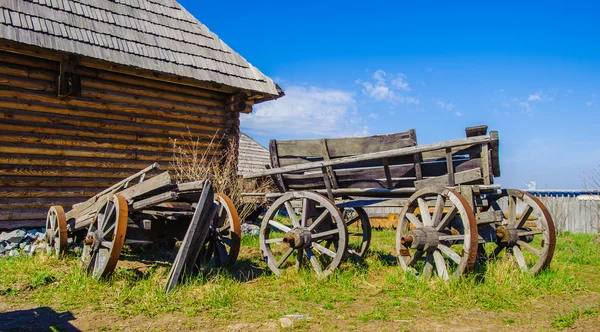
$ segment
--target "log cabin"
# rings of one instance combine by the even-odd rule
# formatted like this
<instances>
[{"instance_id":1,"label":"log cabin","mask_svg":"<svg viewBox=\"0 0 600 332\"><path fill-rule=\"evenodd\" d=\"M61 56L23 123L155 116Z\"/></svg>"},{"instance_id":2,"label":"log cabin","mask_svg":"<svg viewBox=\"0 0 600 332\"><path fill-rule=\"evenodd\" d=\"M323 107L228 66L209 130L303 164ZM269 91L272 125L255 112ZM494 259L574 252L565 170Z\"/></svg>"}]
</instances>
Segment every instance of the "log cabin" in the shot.
<instances>
[{"instance_id":1,"label":"log cabin","mask_svg":"<svg viewBox=\"0 0 600 332\"><path fill-rule=\"evenodd\" d=\"M0 4L0 229L43 226L48 208L53 205L63 205L67 209L74 203L82 201L123 178L155 162L167 169L172 158L172 140L188 135L198 138L204 148L216 144L216 151L239 139L239 113L250 113L255 104L280 97L284 93L275 83L228 46L174 0L2 0ZM212 141L215 135L220 139Z\"/></svg>"}]
</instances>

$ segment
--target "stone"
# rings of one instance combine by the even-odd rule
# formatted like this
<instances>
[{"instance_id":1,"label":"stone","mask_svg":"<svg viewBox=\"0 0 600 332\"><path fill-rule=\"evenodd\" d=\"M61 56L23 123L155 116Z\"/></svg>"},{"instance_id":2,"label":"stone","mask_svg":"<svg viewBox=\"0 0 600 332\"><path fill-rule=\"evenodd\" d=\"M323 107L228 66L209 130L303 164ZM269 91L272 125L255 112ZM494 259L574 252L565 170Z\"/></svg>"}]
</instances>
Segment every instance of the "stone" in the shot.
<instances>
[{"instance_id":1,"label":"stone","mask_svg":"<svg viewBox=\"0 0 600 332\"><path fill-rule=\"evenodd\" d=\"M28 233L21 242L25 242L29 244L35 242L37 240L37 236L34 234L32 234Z\"/></svg>"},{"instance_id":2,"label":"stone","mask_svg":"<svg viewBox=\"0 0 600 332\"><path fill-rule=\"evenodd\" d=\"M28 245L26 242L20 242L22 243L18 244L18 246L20 249L24 249L24 247Z\"/></svg>"},{"instance_id":3,"label":"stone","mask_svg":"<svg viewBox=\"0 0 600 332\"><path fill-rule=\"evenodd\" d=\"M18 243L22 241L25 237L27 233L23 230L19 229L12 231L9 233L3 234L1 238L0 237L0 241L4 241L12 243Z\"/></svg>"},{"instance_id":4,"label":"stone","mask_svg":"<svg viewBox=\"0 0 600 332\"><path fill-rule=\"evenodd\" d=\"M40 232L37 232L36 235L37 239L43 241L45 240L45 231L44 233Z\"/></svg>"},{"instance_id":5,"label":"stone","mask_svg":"<svg viewBox=\"0 0 600 332\"><path fill-rule=\"evenodd\" d=\"M28 244L26 245L22 248L24 250L22 251L29 252L31 251L31 248L32 246Z\"/></svg>"},{"instance_id":6,"label":"stone","mask_svg":"<svg viewBox=\"0 0 600 332\"><path fill-rule=\"evenodd\" d=\"M256 225L244 223L244 224L241 225L241 228L242 234L247 235L259 235L260 231L260 227L256 226Z\"/></svg>"},{"instance_id":7,"label":"stone","mask_svg":"<svg viewBox=\"0 0 600 332\"><path fill-rule=\"evenodd\" d=\"M279 319L280 324L282 328L292 328L294 324L294 323L290 318L286 317L283 317Z\"/></svg>"},{"instance_id":8,"label":"stone","mask_svg":"<svg viewBox=\"0 0 600 332\"><path fill-rule=\"evenodd\" d=\"M289 314L285 316L285 317L296 320L309 319L310 319L310 316L306 315L298 314Z\"/></svg>"},{"instance_id":9,"label":"stone","mask_svg":"<svg viewBox=\"0 0 600 332\"><path fill-rule=\"evenodd\" d=\"M33 229L29 230L28 229L26 233L29 235L29 234L31 235L35 235L37 232L37 230Z\"/></svg>"},{"instance_id":10,"label":"stone","mask_svg":"<svg viewBox=\"0 0 600 332\"><path fill-rule=\"evenodd\" d=\"M18 256L19 256L19 252L18 251L13 249L13 251L12 249L9 253L9 256L13 257Z\"/></svg>"},{"instance_id":11,"label":"stone","mask_svg":"<svg viewBox=\"0 0 600 332\"><path fill-rule=\"evenodd\" d=\"M6 252L6 248L5 246L0 244L0 255L2 255Z\"/></svg>"},{"instance_id":12,"label":"stone","mask_svg":"<svg viewBox=\"0 0 600 332\"><path fill-rule=\"evenodd\" d=\"M17 243L9 243L6 247L7 250L12 250L18 247L20 245Z\"/></svg>"}]
</instances>

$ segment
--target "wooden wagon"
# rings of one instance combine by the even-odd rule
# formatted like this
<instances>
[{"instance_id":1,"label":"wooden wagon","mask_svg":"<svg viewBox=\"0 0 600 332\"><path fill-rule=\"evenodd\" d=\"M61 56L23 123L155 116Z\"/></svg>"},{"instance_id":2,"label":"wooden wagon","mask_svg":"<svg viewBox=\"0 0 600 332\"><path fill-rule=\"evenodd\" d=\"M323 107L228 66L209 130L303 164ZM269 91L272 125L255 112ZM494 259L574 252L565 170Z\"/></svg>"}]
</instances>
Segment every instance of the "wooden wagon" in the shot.
<instances>
[{"instance_id":1,"label":"wooden wagon","mask_svg":"<svg viewBox=\"0 0 600 332\"><path fill-rule=\"evenodd\" d=\"M401 268L423 276L435 274L444 279L453 278L470 271L477 261L503 256L513 256L521 270L535 274L548 265L552 259L555 243L554 225L546 207L535 197L521 190L505 189L494 183L494 177L500 176L498 132L487 133L487 126L466 128L466 138L418 146L415 130L387 135L325 139L297 140L270 140L271 168L245 177L271 176L280 192L267 195L273 202L261 222L260 246L269 267L276 274L293 265L300 266L308 262L318 275L328 275L348 256L360 257L366 253L371 239L371 229L368 217L363 208L386 201L395 203L402 208L396 234L396 254Z\"/></svg>"},{"instance_id":2,"label":"wooden wagon","mask_svg":"<svg viewBox=\"0 0 600 332\"><path fill-rule=\"evenodd\" d=\"M54 206L49 209L46 226L46 240L48 253L60 254L67 249L67 237L70 235L83 244L81 260L83 268L95 278L102 278L111 274L117 265L123 245L147 244L162 241L169 242L182 241L167 281L167 290L171 290L181 279L185 272L194 273L198 265L211 263L216 266L229 265L235 261L239 252L241 229L238 215L233 203L225 194L214 194L210 181L200 181L175 184L168 171L146 180L146 174L158 168L157 163L106 189L85 202L74 205L66 214L61 206Z\"/></svg>"}]
</instances>

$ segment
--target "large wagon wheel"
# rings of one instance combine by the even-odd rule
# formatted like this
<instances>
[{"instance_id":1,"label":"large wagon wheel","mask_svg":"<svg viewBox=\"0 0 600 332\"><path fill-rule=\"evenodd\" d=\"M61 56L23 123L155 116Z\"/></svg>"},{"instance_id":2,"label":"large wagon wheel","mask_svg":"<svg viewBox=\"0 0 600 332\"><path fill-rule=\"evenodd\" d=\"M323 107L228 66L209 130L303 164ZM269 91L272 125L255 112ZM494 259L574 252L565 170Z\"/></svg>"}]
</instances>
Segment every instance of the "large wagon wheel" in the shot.
<instances>
[{"instance_id":1,"label":"large wagon wheel","mask_svg":"<svg viewBox=\"0 0 600 332\"><path fill-rule=\"evenodd\" d=\"M119 259L122 248L125 238L128 220L128 207L126 199L120 195L115 194L102 205L96 213L92 222L89 226L82 253L82 267L96 279L107 277L113 272Z\"/></svg>"},{"instance_id":2,"label":"large wagon wheel","mask_svg":"<svg viewBox=\"0 0 600 332\"><path fill-rule=\"evenodd\" d=\"M231 199L227 196L218 192L215 196L215 203L217 203L217 211L210 226L210 231L201 250L199 257L201 263L206 264L212 261L215 267L226 266L232 265L237 259L239 253L241 237L241 229L240 220L236 209Z\"/></svg>"},{"instance_id":3,"label":"large wagon wheel","mask_svg":"<svg viewBox=\"0 0 600 332\"><path fill-rule=\"evenodd\" d=\"M64 210L62 206L52 206L47 213L45 240L47 254L53 254L60 255L66 251L68 244L68 239L66 217Z\"/></svg>"},{"instance_id":4,"label":"large wagon wheel","mask_svg":"<svg viewBox=\"0 0 600 332\"><path fill-rule=\"evenodd\" d=\"M270 269L277 275L295 261L298 269L306 259L319 276L326 276L338 267L346 254L347 244L347 226L340 211L333 202L323 196L313 192L288 192L274 202L265 214L262 222L259 240L262 252ZM297 214L294 205L298 211Z\"/></svg>"},{"instance_id":5,"label":"large wagon wheel","mask_svg":"<svg viewBox=\"0 0 600 332\"><path fill-rule=\"evenodd\" d=\"M440 187L428 187L418 191L410 197L400 215L396 238L397 253L400 265L406 271L411 271L426 278L430 277L435 271L440 278L445 279L455 278L470 271L474 265L477 251L478 236L476 218L468 203L462 196L452 189Z\"/></svg>"},{"instance_id":6,"label":"large wagon wheel","mask_svg":"<svg viewBox=\"0 0 600 332\"><path fill-rule=\"evenodd\" d=\"M342 212L345 220L348 231L348 253L353 256L361 258L365 255L370 245L371 239L371 227L369 217L363 208L357 207L344 208Z\"/></svg>"},{"instance_id":7,"label":"large wagon wheel","mask_svg":"<svg viewBox=\"0 0 600 332\"><path fill-rule=\"evenodd\" d=\"M503 212L503 221L496 224L497 241L493 244L496 248L489 254L493 258L502 256L503 252L513 257L521 270L532 274L536 274L549 265L552 259L556 242L556 235L553 220L547 208L538 198L526 192L515 189L504 189L501 195L493 195L487 196L492 209Z\"/></svg>"}]
</instances>

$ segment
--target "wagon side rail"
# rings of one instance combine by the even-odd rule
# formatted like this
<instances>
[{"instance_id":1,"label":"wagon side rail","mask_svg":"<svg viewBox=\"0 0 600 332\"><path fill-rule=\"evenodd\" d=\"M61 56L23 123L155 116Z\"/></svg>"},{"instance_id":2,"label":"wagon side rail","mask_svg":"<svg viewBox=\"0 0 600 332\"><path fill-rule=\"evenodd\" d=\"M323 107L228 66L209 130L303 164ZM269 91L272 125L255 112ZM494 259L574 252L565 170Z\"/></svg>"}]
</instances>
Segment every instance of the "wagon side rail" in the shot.
<instances>
[{"instance_id":1,"label":"wagon side rail","mask_svg":"<svg viewBox=\"0 0 600 332\"><path fill-rule=\"evenodd\" d=\"M358 155L292 165L266 169L262 171L244 175L244 178L252 178L281 175L290 173L320 169L324 178L327 178L327 169L338 166L350 166L357 163L381 160L388 173L389 169L384 161L400 157L414 156L430 152L445 152L448 166L447 180L444 179L446 185L455 186L455 173L452 167L452 151L457 148L478 145L482 146L482 151L487 151L480 156L485 179L484 185L493 185L493 175L499 175L499 167L497 160L498 132L493 131L488 134L479 133L475 134L467 132L467 135L476 135L466 138L441 142L368 153ZM396 195L405 195L413 193L417 188L392 188L388 189L378 188L354 189L334 189L329 186L322 191L332 198L334 193L337 195L356 194L380 195L385 193ZM428 180L415 181L415 185L431 185L433 181ZM329 181L325 181L326 186Z\"/></svg>"}]
</instances>

